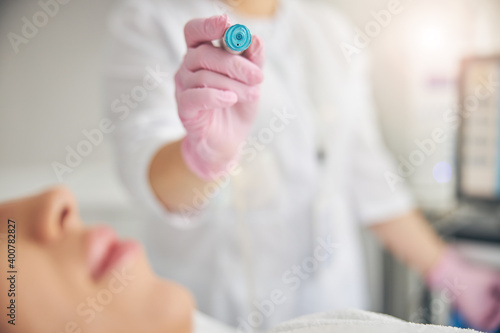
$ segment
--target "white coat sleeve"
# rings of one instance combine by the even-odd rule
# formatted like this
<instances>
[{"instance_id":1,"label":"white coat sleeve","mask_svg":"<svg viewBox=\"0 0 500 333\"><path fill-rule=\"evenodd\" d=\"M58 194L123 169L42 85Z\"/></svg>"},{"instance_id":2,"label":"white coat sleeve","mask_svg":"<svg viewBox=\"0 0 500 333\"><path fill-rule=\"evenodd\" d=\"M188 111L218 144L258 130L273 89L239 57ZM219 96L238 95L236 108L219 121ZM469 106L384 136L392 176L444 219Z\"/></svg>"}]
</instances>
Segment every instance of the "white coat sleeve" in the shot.
<instances>
[{"instance_id":1,"label":"white coat sleeve","mask_svg":"<svg viewBox=\"0 0 500 333\"><path fill-rule=\"evenodd\" d=\"M155 0L130 0L120 5L115 11L109 21L109 34L104 72L104 81L105 105L107 116L112 120L115 127L113 134L118 169L123 182L134 198L162 219L168 219L176 225L176 218L185 222L183 217L170 214L159 201L149 184L148 175L150 163L159 149L165 145L181 138L185 135L184 129L178 117L175 98L174 75L182 60L182 56L185 52L183 29L183 18L175 15L174 7L167 17L160 15Z\"/></svg>"},{"instance_id":2,"label":"white coat sleeve","mask_svg":"<svg viewBox=\"0 0 500 333\"><path fill-rule=\"evenodd\" d=\"M350 168L352 173L350 179L354 205L359 219L363 224L368 225L386 221L390 219L404 214L417 207L409 190L404 184L409 180L404 178L404 182L393 183L394 176L398 175L395 160L384 144L379 127L375 110L366 58L360 57L351 65L357 96L354 109L354 119L352 128L351 155Z\"/></svg>"}]
</instances>

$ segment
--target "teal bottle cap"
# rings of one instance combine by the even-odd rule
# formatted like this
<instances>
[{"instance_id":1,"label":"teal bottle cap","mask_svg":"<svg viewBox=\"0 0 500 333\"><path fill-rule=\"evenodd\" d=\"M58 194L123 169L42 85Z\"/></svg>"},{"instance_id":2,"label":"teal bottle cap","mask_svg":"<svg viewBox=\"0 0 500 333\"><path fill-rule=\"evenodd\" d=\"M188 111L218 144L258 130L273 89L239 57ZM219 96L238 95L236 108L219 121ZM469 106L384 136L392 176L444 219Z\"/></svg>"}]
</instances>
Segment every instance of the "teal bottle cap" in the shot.
<instances>
[{"instance_id":1,"label":"teal bottle cap","mask_svg":"<svg viewBox=\"0 0 500 333\"><path fill-rule=\"evenodd\" d=\"M245 25L237 24L230 27L226 32L223 39L223 44L225 49L229 52L235 54L240 54L249 48L252 42L252 35L249 29Z\"/></svg>"}]
</instances>

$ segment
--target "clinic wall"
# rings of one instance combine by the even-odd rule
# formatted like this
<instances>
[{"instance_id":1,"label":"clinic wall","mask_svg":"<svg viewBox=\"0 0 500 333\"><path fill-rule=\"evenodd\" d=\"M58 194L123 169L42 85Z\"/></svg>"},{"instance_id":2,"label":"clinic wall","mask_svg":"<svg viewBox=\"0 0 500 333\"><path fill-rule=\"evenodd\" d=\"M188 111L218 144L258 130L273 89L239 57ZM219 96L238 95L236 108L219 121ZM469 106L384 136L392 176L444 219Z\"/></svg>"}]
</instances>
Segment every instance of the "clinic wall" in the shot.
<instances>
[{"instance_id":1,"label":"clinic wall","mask_svg":"<svg viewBox=\"0 0 500 333\"><path fill-rule=\"evenodd\" d=\"M14 51L8 39L9 31L21 35L22 17L32 18L34 14L41 10L38 1L26 1L3 1L0 28L0 113L1 111L0 136L1 166L15 166L29 164L37 164L44 168L49 168L52 161L63 161L66 145L75 145L82 137L81 130L92 128L101 116L102 109L100 98L100 72L101 52L105 28L105 19L113 2L100 0L72 0L67 4L61 6L58 13L48 21L28 43L20 45L18 54ZM94 150L88 161L107 159L108 152L105 145Z\"/></svg>"}]
</instances>

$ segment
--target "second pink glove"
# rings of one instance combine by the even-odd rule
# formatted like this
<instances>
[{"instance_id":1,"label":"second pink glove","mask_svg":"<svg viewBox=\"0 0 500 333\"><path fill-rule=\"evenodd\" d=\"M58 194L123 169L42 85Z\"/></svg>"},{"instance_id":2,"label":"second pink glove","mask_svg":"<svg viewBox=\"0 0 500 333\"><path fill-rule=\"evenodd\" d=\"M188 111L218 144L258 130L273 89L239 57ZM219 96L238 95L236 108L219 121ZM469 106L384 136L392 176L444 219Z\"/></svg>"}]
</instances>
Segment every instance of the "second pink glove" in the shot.
<instances>
[{"instance_id":1,"label":"second pink glove","mask_svg":"<svg viewBox=\"0 0 500 333\"><path fill-rule=\"evenodd\" d=\"M497 329L500 325L500 272L478 265L470 263L461 258L453 249L448 248L437 264L428 274L426 280L431 289L446 292L443 296L450 300L457 309L470 325L473 325L475 329L487 331Z\"/></svg>"}]
</instances>

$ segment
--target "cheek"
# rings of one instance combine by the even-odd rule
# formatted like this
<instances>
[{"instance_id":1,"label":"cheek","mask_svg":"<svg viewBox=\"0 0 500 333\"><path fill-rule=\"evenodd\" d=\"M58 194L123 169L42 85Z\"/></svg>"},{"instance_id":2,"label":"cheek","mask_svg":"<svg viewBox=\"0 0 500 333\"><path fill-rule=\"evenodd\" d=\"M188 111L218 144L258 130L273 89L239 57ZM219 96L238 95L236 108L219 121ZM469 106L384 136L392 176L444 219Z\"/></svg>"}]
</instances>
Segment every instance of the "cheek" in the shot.
<instances>
[{"instance_id":1,"label":"cheek","mask_svg":"<svg viewBox=\"0 0 500 333\"><path fill-rule=\"evenodd\" d=\"M83 287L71 284L77 279L70 279L65 275L52 265L52 261L38 257L37 260L33 260L29 261L29 265L20 265L19 283L18 287L19 291L19 318L23 318L22 322L26 324L26 330L21 330L24 332L70 332L68 328L81 326L81 317L77 312L78 305L85 300L88 293Z\"/></svg>"},{"instance_id":2,"label":"cheek","mask_svg":"<svg viewBox=\"0 0 500 333\"><path fill-rule=\"evenodd\" d=\"M16 301L18 305L17 314L20 326L16 327L16 332L76 332L68 329L81 322L82 317L76 312L80 303L84 302L91 293L91 286L88 280L84 280L81 263L76 260L77 254L69 250L61 251L53 251L48 247L42 248L27 241L21 241L16 244L18 250L17 261Z\"/></svg>"},{"instance_id":3,"label":"cheek","mask_svg":"<svg viewBox=\"0 0 500 333\"><path fill-rule=\"evenodd\" d=\"M92 302L86 304L81 310L82 315L85 319L86 326L83 333L98 333L102 332L111 333L118 332L122 333L147 331L145 328L147 323L143 315L148 311L145 306L148 302L148 298L154 288L152 276L143 256L140 256L131 262L123 265L119 265L111 269L97 284L91 297L87 298Z\"/></svg>"}]
</instances>

